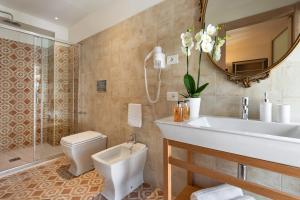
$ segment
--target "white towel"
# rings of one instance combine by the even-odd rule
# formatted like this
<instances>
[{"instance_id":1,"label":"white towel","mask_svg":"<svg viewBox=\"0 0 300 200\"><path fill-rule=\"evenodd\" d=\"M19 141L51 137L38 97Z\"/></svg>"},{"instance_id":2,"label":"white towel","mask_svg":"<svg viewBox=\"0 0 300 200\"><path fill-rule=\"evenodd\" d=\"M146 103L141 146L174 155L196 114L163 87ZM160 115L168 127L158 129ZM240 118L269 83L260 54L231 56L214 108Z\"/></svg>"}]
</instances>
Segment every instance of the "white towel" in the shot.
<instances>
[{"instance_id":1,"label":"white towel","mask_svg":"<svg viewBox=\"0 0 300 200\"><path fill-rule=\"evenodd\" d=\"M255 200L255 198L250 196L242 196L235 198L229 200Z\"/></svg>"},{"instance_id":2,"label":"white towel","mask_svg":"<svg viewBox=\"0 0 300 200\"><path fill-rule=\"evenodd\" d=\"M128 104L128 124L132 127L136 127L140 128L142 125L142 108L141 104L130 104L132 103Z\"/></svg>"},{"instance_id":3,"label":"white towel","mask_svg":"<svg viewBox=\"0 0 300 200\"><path fill-rule=\"evenodd\" d=\"M243 196L243 192L240 188L232 186L227 184L224 184L222 185L210 188L197 191L191 194L191 200L225 200L234 199L234 198Z\"/></svg>"}]
</instances>

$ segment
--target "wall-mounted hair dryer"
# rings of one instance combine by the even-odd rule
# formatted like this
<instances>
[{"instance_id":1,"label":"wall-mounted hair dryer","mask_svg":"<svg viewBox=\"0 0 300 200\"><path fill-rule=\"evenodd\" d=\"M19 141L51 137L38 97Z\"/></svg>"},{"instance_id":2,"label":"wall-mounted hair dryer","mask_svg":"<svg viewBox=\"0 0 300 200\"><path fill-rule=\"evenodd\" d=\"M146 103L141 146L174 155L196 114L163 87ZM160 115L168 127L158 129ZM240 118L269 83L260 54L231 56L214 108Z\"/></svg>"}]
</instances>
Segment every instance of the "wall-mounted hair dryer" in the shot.
<instances>
[{"instance_id":1,"label":"wall-mounted hair dryer","mask_svg":"<svg viewBox=\"0 0 300 200\"><path fill-rule=\"evenodd\" d=\"M165 58L165 54L163 52L161 47L160 46L156 46L145 58L144 63L144 69L145 83L145 87L148 101L153 104L158 102L160 94L161 80L161 70L165 68L166 66ZM158 78L158 87L156 95L156 97L153 101L151 98L149 94L148 88L147 73L147 62L151 57L152 55L153 57L153 61L154 67L155 69L159 69Z\"/></svg>"}]
</instances>

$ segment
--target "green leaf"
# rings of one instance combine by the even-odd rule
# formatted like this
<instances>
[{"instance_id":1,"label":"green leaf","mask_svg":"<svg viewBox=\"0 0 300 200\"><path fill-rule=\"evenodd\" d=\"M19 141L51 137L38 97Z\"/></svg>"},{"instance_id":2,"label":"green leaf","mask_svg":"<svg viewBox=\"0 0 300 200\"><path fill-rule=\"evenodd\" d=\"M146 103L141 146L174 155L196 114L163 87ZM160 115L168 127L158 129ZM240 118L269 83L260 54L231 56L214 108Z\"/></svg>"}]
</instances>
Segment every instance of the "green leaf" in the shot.
<instances>
[{"instance_id":1,"label":"green leaf","mask_svg":"<svg viewBox=\"0 0 300 200\"><path fill-rule=\"evenodd\" d=\"M198 98L200 96L200 92L198 93L194 93L192 96L192 98Z\"/></svg>"},{"instance_id":2,"label":"green leaf","mask_svg":"<svg viewBox=\"0 0 300 200\"><path fill-rule=\"evenodd\" d=\"M185 98L188 98L190 96L180 93L179 94Z\"/></svg>"},{"instance_id":3,"label":"green leaf","mask_svg":"<svg viewBox=\"0 0 300 200\"><path fill-rule=\"evenodd\" d=\"M184 79L184 84L188 93L190 96L195 93L195 82L192 76L188 74L185 74Z\"/></svg>"},{"instance_id":4,"label":"green leaf","mask_svg":"<svg viewBox=\"0 0 300 200\"><path fill-rule=\"evenodd\" d=\"M206 83L204 84L198 88L197 89L195 93L195 94L198 93L200 94L198 95L199 97L201 93L209 84L210 83Z\"/></svg>"}]
</instances>

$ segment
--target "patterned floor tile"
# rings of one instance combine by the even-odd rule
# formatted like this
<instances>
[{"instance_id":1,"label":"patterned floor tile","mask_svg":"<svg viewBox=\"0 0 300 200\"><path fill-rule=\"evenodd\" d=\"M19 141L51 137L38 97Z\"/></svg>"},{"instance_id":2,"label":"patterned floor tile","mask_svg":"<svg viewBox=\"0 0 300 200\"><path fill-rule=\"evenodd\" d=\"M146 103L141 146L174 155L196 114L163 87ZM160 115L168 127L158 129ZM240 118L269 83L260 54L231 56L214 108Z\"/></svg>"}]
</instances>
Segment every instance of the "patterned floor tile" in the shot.
<instances>
[{"instance_id":1,"label":"patterned floor tile","mask_svg":"<svg viewBox=\"0 0 300 200\"><path fill-rule=\"evenodd\" d=\"M0 199L15 200L23 199L30 200L106 200L100 193L104 185L104 181L103 177L99 176L95 170L86 173L79 177L75 177L67 171L70 162L64 157L58 159L44 165L16 174L0 179ZM162 191L158 189L154 189L149 185L145 183L125 198L125 200L163 200L163 195Z\"/></svg>"}]
</instances>

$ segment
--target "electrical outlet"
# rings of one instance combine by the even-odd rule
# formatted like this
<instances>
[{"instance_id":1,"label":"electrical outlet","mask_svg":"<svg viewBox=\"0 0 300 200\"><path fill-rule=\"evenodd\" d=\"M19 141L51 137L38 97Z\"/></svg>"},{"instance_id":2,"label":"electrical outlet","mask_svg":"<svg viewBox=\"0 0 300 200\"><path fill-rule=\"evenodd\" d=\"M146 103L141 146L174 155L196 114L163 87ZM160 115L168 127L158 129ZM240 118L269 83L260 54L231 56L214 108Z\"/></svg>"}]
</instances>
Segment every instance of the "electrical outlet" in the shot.
<instances>
[{"instance_id":1,"label":"electrical outlet","mask_svg":"<svg viewBox=\"0 0 300 200\"><path fill-rule=\"evenodd\" d=\"M167 56L167 65L172 65L180 63L179 62L178 54L174 55Z\"/></svg>"},{"instance_id":2,"label":"electrical outlet","mask_svg":"<svg viewBox=\"0 0 300 200\"><path fill-rule=\"evenodd\" d=\"M167 92L167 101L178 101L178 92Z\"/></svg>"}]
</instances>

